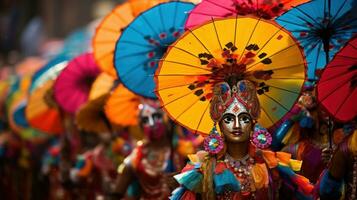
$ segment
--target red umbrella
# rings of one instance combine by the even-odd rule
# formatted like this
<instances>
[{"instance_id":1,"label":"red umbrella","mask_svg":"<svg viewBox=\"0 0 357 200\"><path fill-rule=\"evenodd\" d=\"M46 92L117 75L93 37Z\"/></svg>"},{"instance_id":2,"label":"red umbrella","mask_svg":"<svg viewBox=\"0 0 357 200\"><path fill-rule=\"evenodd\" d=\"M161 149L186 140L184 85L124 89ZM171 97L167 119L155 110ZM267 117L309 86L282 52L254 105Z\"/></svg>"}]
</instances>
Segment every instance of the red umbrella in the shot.
<instances>
[{"instance_id":1,"label":"red umbrella","mask_svg":"<svg viewBox=\"0 0 357 200\"><path fill-rule=\"evenodd\" d=\"M317 86L317 90L318 100L322 105L333 117L342 122L346 122L351 120L357 116L357 108L356 104L357 98L357 92L356 88L357 84L357 37L353 38L355 39L350 40L347 44L334 58L327 66L323 72Z\"/></svg>"},{"instance_id":2,"label":"red umbrella","mask_svg":"<svg viewBox=\"0 0 357 200\"><path fill-rule=\"evenodd\" d=\"M89 92L94 81L99 74L100 70L95 63L92 53L86 53L77 57L70 61L68 65L61 73L57 79L54 86L54 95L55 99L62 109L67 112L74 114L78 108L88 100Z\"/></svg>"}]
</instances>

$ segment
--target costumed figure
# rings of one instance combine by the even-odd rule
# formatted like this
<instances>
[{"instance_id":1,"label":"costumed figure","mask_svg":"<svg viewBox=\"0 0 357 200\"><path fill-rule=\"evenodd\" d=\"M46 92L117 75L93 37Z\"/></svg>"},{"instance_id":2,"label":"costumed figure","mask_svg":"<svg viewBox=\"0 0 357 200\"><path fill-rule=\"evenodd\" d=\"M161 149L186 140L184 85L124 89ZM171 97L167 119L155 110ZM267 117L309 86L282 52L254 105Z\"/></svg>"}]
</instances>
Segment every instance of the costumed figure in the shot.
<instances>
[{"instance_id":1,"label":"costumed figure","mask_svg":"<svg viewBox=\"0 0 357 200\"><path fill-rule=\"evenodd\" d=\"M84 190L90 191L87 198L94 198L94 199L102 197L107 198L111 193L115 185L114 184L116 177L117 177L116 168L131 151L131 145L126 141L121 138L113 138L111 134L107 132L99 134L101 142L94 148L87 151L81 155L77 156L77 160L75 166L71 171L71 175L72 181L76 184L80 186L84 186L83 189Z\"/></svg>"},{"instance_id":2,"label":"costumed figure","mask_svg":"<svg viewBox=\"0 0 357 200\"><path fill-rule=\"evenodd\" d=\"M169 180L172 173L176 172L183 167L183 157L178 154L173 145L173 126L164 113L159 107L159 102L154 100L144 99L139 106L139 123L145 135L145 140L138 142L136 147L130 155L126 158L121 166L119 166L118 171L119 175L115 195L121 197L125 197L128 199L167 199L171 192Z\"/></svg>"},{"instance_id":3,"label":"costumed figure","mask_svg":"<svg viewBox=\"0 0 357 200\"><path fill-rule=\"evenodd\" d=\"M328 167L322 174L316 188L318 192L316 195L318 197L322 200L325 199L344 199L353 200L357 198L357 130L354 130L354 133L347 137L338 147L334 154Z\"/></svg>"},{"instance_id":4,"label":"costumed figure","mask_svg":"<svg viewBox=\"0 0 357 200\"><path fill-rule=\"evenodd\" d=\"M275 150L280 150L281 144L285 144L281 151L286 152L291 154L293 159L295 159L303 161L302 167L300 174L308 178L311 182L315 183L326 166L332 153L332 149L328 148L328 119L322 116L326 116L326 114L322 113L317 106L316 99L312 91L305 91L301 96L296 107L295 106L297 112L288 119L285 120L275 132L274 137L274 144L273 146Z\"/></svg>"},{"instance_id":5,"label":"costumed figure","mask_svg":"<svg viewBox=\"0 0 357 200\"><path fill-rule=\"evenodd\" d=\"M260 114L260 107L256 92L256 87L252 82L245 80L239 80L233 75L228 82L219 83L214 86L213 95L210 106L210 114L213 121L218 124L222 134L214 127L209 135L204 140L205 151L198 152L196 155L189 156L190 161L180 174L175 176L176 180L182 185L173 194L172 199L279 199L279 187L282 181L287 181L296 186L297 190L297 195L307 196L312 192L312 188L307 179L294 173L293 170L299 170L301 163L292 159L290 154L282 152L272 152L267 149L271 143L271 137L267 130L258 125L256 122Z\"/></svg>"}]
</instances>

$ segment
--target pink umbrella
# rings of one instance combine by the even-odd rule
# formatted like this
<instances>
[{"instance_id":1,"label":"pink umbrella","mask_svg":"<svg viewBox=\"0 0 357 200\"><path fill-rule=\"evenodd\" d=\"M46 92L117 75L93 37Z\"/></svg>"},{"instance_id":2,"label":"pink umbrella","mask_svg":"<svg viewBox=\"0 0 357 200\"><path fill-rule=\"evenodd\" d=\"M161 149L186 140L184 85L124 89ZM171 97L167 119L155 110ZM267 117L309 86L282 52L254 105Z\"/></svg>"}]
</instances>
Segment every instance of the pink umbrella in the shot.
<instances>
[{"instance_id":1,"label":"pink umbrella","mask_svg":"<svg viewBox=\"0 0 357 200\"><path fill-rule=\"evenodd\" d=\"M191 11L186 23L185 28L191 28L211 20L213 18L223 18L231 16L242 15L253 15L266 19L271 19L280 15L292 7L308 1L309 0L244 0L203 0Z\"/></svg>"},{"instance_id":2,"label":"pink umbrella","mask_svg":"<svg viewBox=\"0 0 357 200\"><path fill-rule=\"evenodd\" d=\"M89 53L85 53L76 57L68 63L68 65L61 73L58 77L55 83L54 88L54 95L55 99L62 109L67 112L73 114L76 112L78 108L88 100L90 89L95 79L99 74L100 70L95 63L94 59L93 54Z\"/></svg>"}]
</instances>

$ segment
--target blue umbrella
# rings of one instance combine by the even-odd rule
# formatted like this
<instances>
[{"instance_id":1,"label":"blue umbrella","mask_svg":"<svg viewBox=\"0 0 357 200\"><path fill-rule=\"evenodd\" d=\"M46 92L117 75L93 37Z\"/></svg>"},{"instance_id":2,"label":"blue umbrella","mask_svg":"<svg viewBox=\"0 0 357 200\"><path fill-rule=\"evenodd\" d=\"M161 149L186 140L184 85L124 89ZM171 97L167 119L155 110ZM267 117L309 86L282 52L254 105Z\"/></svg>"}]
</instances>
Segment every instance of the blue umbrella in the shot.
<instances>
[{"instance_id":1,"label":"blue umbrella","mask_svg":"<svg viewBox=\"0 0 357 200\"><path fill-rule=\"evenodd\" d=\"M151 98L157 98L154 92L155 84L153 76L158 66L158 62L162 57L169 45L171 45L184 31L184 25L187 18L187 13L195 6L191 3L179 2L171 2L160 4L139 15L123 32L117 42L114 57L114 64L119 78L127 88L140 95Z\"/></svg>"},{"instance_id":2,"label":"blue umbrella","mask_svg":"<svg viewBox=\"0 0 357 200\"><path fill-rule=\"evenodd\" d=\"M276 19L277 22L291 32L299 41L304 49L307 61L308 67L307 77L311 80L317 80L319 75L319 71L324 68L329 61L357 31L357 12L355 11L357 4L357 0L314 0L296 7L290 10Z\"/></svg>"},{"instance_id":3,"label":"blue umbrella","mask_svg":"<svg viewBox=\"0 0 357 200\"><path fill-rule=\"evenodd\" d=\"M48 80L55 79L59 74L67 65L67 63L69 59L69 57L64 55L60 55L51 60L44 66L40 69L32 76L30 89L30 93L35 89L42 85L44 83Z\"/></svg>"},{"instance_id":4,"label":"blue umbrella","mask_svg":"<svg viewBox=\"0 0 357 200\"><path fill-rule=\"evenodd\" d=\"M76 57L77 56L90 50L91 46L91 34L88 30L87 28L79 28L71 33L65 38L63 48L61 54L68 56L72 58Z\"/></svg>"}]
</instances>

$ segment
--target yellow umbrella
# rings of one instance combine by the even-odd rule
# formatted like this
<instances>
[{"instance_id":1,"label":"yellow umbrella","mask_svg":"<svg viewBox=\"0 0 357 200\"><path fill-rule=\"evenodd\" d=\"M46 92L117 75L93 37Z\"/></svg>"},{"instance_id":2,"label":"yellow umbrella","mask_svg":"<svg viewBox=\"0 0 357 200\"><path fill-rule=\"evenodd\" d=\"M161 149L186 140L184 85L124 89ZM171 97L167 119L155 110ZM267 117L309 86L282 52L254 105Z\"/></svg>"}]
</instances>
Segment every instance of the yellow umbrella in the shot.
<instances>
[{"instance_id":1,"label":"yellow umbrella","mask_svg":"<svg viewBox=\"0 0 357 200\"><path fill-rule=\"evenodd\" d=\"M209 111L213 85L231 78L233 74L238 74L237 79L246 79L255 83L261 106L261 115L258 122L265 127L271 127L291 109L299 95L305 79L305 64L304 56L299 45L290 33L274 22L265 20L247 17L237 17L225 19L213 20L201 26L187 32L169 48L154 77L157 83L157 94L164 108L173 119L194 132L208 134L214 125L210 117Z\"/></svg>"},{"instance_id":2,"label":"yellow umbrella","mask_svg":"<svg viewBox=\"0 0 357 200\"><path fill-rule=\"evenodd\" d=\"M84 130L88 132L102 133L103 132L110 132L114 131L118 129L118 127L113 125L109 121L106 117L104 111L104 106L109 96L109 92L93 100L91 100L86 103L77 111L76 116L76 123L78 127L80 130Z\"/></svg>"},{"instance_id":3,"label":"yellow umbrella","mask_svg":"<svg viewBox=\"0 0 357 200\"><path fill-rule=\"evenodd\" d=\"M126 126L137 125L138 121L137 121L139 109L138 108L140 101L139 96L138 96L131 92L121 84L112 92L112 93L105 106L105 113L109 120L114 123L122 126Z\"/></svg>"},{"instance_id":4,"label":"yellow umbrella","mask_svg":"<svg viewBox=\"0 0 357 200\"><path fill-rule=\"evenodd\" d=\"M92 100L97 98L101 96L110 92L113 87L115 80L113 77L105 73L101 73L96 79L93 83L89 94L89 100Z\"/></svg>"}]
</instances>

